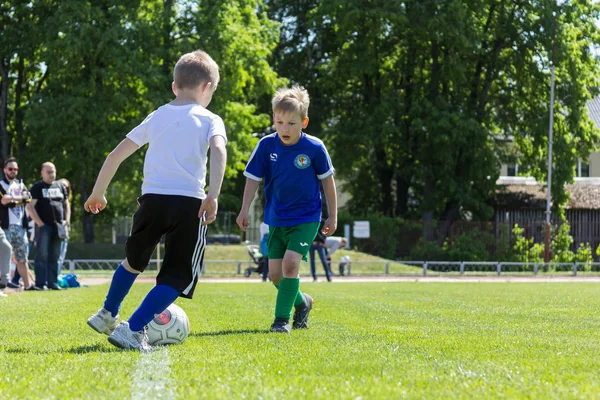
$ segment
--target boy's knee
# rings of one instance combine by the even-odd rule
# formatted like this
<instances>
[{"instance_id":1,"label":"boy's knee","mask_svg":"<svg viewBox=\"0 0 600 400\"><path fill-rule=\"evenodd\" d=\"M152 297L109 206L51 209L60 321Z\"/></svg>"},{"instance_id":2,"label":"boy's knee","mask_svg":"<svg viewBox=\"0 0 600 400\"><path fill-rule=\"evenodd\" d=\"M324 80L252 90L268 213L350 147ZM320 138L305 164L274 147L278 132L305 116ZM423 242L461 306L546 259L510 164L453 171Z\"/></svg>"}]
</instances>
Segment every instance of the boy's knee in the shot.
<instances>
[{"instance_id":1,"label":"boy's knee","mask_svg":"<svg viewBox=\"0 0 600 400\"><path fill-rule=\"evenodd\" d=\"M272 282L274 285L278 285L282 277L282 276L281 272L277 271L278 272L270 270L269 273L269 277Z\"/></svg>"},{"instance_id":2,"label":"boy's knee","mask_svg":"<svg viewBox=\"0 0 600 400\"><path fill-rule=\"evenodd\" d=\"M140 274L140 271L136 270L135 269L131 267L127 259L124 259L122 263L123 266L128 272L136 274Z\"/></svg>"},{"instance_id":3,"label":"boy's knee","mask_svg":"<svg viewBox=\"0 0 600 400\"><path fill-rule=\"evenodd\" d=\"M299 271L299 261L292 259L284 259L282 268L284 277L294 277L298 275Z\"/></svg>"}]
</instances>

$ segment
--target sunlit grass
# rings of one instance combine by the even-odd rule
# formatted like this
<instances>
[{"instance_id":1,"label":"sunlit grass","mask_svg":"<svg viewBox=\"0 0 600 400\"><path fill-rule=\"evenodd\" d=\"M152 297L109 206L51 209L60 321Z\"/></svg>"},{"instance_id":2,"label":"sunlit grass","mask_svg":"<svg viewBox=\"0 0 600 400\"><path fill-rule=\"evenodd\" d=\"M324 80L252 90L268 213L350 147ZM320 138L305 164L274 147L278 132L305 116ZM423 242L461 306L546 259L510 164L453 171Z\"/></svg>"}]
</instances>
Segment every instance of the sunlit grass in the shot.
<instances>
[{"instance_id":1,"label":"sunlit grass","mask_svg":"<svg viewBox=\"0 0 600 400\"><path fill-rule=\"evenodd\" d=\"M600 391L598 317L600 302L597 285L581 283L552 284L546 283L308 283L301 286L317 300L310 321L310 329L284 335L267 332L273 316L275 290L271 284L221 284L199 283L194 300L177 300L190 317L192 330L187 342L150 355L116 349L86 325L85 319L100 307L108 286L104 285L58 292L19 293L0 299L0 372L0 398L98 398L155 397L158 392L177 398L382 398L595 398ZM128 318L152 284L135 284L120 313Z\"/></svg>"}]
</instances>

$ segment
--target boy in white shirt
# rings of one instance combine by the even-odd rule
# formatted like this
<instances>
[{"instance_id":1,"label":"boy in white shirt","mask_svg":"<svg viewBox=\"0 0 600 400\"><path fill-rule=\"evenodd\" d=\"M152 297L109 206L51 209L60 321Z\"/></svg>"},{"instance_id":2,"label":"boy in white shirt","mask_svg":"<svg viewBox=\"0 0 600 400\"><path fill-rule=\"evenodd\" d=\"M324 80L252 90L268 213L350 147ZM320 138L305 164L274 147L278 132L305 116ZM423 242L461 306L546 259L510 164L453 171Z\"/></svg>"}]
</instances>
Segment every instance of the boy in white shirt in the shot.
<instances>
[{"instance_id":1,"label":"boy in white shirt","mask_svg":"<svg viewBox=\"0 0 600 400\"><path fill-rule=\"evenodd\" d=\"M107 206L104 194L119 165L128 157L145 144L149 144L144 163L144 178L138 211L134 214L132 232L126 243L126 258L115 272L103 307L87 321L96 332L107 334L109 342L118 347L146 351L151 349L147 342L146 327L155 316L163 311L179 297L192 298L204 258L207 225L215 221L218 207L217 200L222 184L226 161L226 134L222 119L206 109L219 82L219 67L207 53L199 50L182 56L175 66L172 90L177 98L154 111L121 142L108 156L100 172L92 193L84 205L86 210L96 214ZM147 266L153 251L164 233L166 240L164 261L156 280L156 284L127 322L123 321L117 326L118 312L121 304L137 277ZM205 194L207 154L210 147L210 191Z\"/></svg>"}]
</instances>

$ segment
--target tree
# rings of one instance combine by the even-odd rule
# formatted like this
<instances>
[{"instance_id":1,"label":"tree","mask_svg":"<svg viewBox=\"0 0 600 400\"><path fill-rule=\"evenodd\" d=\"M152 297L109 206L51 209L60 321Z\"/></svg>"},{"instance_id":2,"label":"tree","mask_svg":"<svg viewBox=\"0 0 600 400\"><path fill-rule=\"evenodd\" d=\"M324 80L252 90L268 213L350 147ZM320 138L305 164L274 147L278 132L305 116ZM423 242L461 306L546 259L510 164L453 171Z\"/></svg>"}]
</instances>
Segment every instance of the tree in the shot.
<instances>
[{"instance_id":1,"label":"tree","mask_svg":"<svg viewBox=\"0 0 600 400\"><path fill-rule=\"evenodd\" d=\"M266 106L276 86L282 82L266 61L277 42L278 24L268 19L259 2L246 0L210 2L140 0L83 2L71 0L59 2L45 2L47 15L43 26L39 27L40 45L34 53L37 57L32 68L39 74L47 72L38 91L24 109L24 125L18 133L25 132L28 158L32 166L48 160L55 161L59 175L70 179L76 194L75 216L82 219L84 241L94 241L94 221L111 221L114 216L129 215L133 212L142 177L143 148L119 169L108 195L110 206L105 213L93 217L82 212L82 205L92 189L96 175L109 151L152 110L173 97L170 88L174 63L181 54L200 48L209 52L221 66L221 82L210 109L224 117L229 137L229 158L224 193L234 185L239 192L239 180L235 179L256 141L252 134L270 125ZM221 210L239 208L238 196L234 194L221 198Z\"/></svg>"},{"instance_id":2,"label":"tree","mask_svg":"<svg viewBox=\"0 0 600 400\"><path fill-rule=\"evenodd\" d=\"M22 166L28 165L29 158L26 150L27 144L27 128L24 123L25 112L32 99L44 86L50 72L46 65L40 60L40 51L43 47L43 43L52 5L46 2L2 1L0 5L0 46L3 50L0 55L0 156L3 161L12 155L17 157ZM21 174L21 178L26 178L29 172L26 168Z\"/></svg>"},{"instance_id":3,"label":"tree","mask_svg":"<svg viewBox=\"0 0 600 400\"><path fill-rule=\"evenodd\" d=\"M490 218L492 210L488 203L499 174L502 152L496 137L513 137L522 157L521 164L539 179L544 179L548 124L549 79L548 56L552 47L553 10L559 12L556 49L558 70L556 136L553 189L555 205L565 204L564 184L572 179L574 159L586 157L600 137L587 115L585 104L595 94L599 75L598 62L591 54L591 47L599 42L596 21L599 7L588 1L564 2L559 10L550 2L492 0L404 1L383 0L375 3L370 0L293 2L278 0L269 2L274 17L282 18L282 35L289 34L289 40L282 42L281 57L297 61L301 56L314 55L315 59L307 62L310 71L292 68L294 64L277 63L279 73L293 80L307 80L319 88L317 101L328 111L317 110L336 166L352 196L351 209L356 213L379 212L387 216L422 217L426 222L436 218L450 222L467 215L482 219ZM300 13L308 16L307 22Z\"/></svg>"}]
</instances>

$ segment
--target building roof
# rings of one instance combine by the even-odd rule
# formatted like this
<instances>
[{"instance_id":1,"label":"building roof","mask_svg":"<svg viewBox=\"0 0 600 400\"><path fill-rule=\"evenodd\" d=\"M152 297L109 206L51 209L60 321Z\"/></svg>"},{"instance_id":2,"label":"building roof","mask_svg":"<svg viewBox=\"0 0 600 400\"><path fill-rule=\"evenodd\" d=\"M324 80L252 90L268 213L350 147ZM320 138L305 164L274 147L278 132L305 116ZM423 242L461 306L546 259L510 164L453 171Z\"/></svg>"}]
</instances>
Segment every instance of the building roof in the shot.
<instances>
[{"instance_id":1,"label":"building roof","mask_svg":"<svg viewBox=\"0 0 600 400\"><path fill-rule=\"evenodd\" d=\"M508 184L500 187L493 201L494 205L506 208L528 208L545 209L547 194L545 185L539 184L534 185L530 184ZM565 186L570 193L570 197L566 207L568 209L600 209L600 182L594 180L589 183L582 182Z\"/></svg>"}]
</instances>

